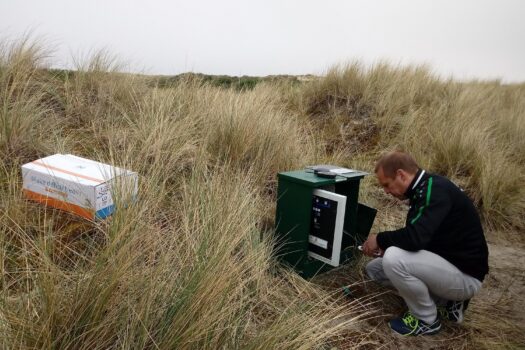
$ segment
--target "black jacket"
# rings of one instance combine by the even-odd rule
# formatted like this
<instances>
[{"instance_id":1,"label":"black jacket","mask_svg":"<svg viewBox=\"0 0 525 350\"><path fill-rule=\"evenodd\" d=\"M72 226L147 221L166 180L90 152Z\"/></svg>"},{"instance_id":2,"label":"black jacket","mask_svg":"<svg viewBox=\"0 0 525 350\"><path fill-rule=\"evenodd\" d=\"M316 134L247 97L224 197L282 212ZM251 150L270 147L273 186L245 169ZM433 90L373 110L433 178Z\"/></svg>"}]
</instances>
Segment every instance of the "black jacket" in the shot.
<instances>
[{"instance_id":1,"label":"black jacket","mask_svg":"<svg viewBox=\"0 0 525 350\"><path fill-rule=\"evenodd\" d=\"M488 249L479 216L472 202L464 192L449 180L444 177L419 170L405 194L410 202L410 208L408 213L405 227L394 231L380 232L377 236L377 242L380 248L385 250L392 245L409 251L427 250L436 253L457 267L463 272L482 281L488 272Z\"/></svg>"}]
</instances>

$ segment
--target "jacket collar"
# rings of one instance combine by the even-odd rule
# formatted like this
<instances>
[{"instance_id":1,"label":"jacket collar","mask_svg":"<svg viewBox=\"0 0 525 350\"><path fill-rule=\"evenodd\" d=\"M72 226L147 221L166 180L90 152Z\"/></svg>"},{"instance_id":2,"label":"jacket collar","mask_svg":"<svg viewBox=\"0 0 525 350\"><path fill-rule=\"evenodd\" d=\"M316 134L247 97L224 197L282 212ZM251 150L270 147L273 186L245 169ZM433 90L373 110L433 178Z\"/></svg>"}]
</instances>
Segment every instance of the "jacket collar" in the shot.
<instances>
[{"instance_id":1,"label":"jacket collar","mask_svg":"<svg viewBox=\"0 0 525 350\"><path fill-rule=\"evenodd\" d=\"M426 171L422 169L419 169L411 183L408 187L408 188L404 194L405 198L411 198L414 192L417 187L422 181L426 174Z\"/></svg>"}]
</instances>

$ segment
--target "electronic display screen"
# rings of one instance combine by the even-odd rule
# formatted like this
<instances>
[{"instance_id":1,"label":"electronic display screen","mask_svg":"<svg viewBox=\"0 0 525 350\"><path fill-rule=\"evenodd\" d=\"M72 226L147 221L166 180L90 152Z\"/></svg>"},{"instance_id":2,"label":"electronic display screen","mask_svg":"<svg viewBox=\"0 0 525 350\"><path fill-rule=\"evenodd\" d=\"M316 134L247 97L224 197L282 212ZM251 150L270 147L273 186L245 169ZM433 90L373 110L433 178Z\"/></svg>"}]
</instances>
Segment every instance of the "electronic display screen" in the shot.
<instances>
[{"instance_id":1,"label":"electronic display screen","mask_svg":"<svg viewBox=\"0 0 525 350\"><path fill-rule=\"evenodd\" d=\"M309 251L331 260L334 238L334 232L337 214L337 202L330 199L324 198L314 195L313 200L311 218L309 244Z\"/></svg>"},{"instance_id":2,"label":"electronic display screen","mask_svg":"<svg viewBox=\"0 0 525 350\"><path fill-rule=\"evenodd\" d=\"M310 224L310 230L308 238L308 256L324 262L333 266L339 266L340 255L341 251L342 234L346 203L346 196L320 189L313 190Z\"/></svg>"}]
</instances>

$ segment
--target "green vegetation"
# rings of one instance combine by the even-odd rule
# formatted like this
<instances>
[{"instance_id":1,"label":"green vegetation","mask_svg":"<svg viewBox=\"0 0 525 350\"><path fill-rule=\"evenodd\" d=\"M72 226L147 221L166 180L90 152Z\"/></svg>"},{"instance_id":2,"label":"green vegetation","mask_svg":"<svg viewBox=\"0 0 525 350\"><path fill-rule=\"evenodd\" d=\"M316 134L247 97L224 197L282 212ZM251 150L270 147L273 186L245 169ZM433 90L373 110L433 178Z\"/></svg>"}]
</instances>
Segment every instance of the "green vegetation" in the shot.
<instances>
[{"instance_id":1,"label":"green vegetation","mask_svg":"<svg viewBox=\"0 0 525 350\"><path fill-rule=\"evenodd\" d=\"M237 77L233 76L217 75L209 75L198 73L186 73L174 76L160 76L152 77L149 85L161 88L169 88L174 87L182 81L197 81L202 85L208 85L225 88L231 88L240 91L251 90L255 88L257 84L265 82L282 82L284 81L293 84L297 84L300 82L296 76L282 75L262 77L246 76Z\"/></svg>"},{"instance_id":2,"label":"green vegetation","mask_svg":"<svg viewBox=\"0 0 525 350\"><path fill-rule=\"evenodd\" d=\"M152 77L119 73L118 65L105 54L99 54L73 71L49 71L44 64L45 52L29 40L0 47L0 262L2 269L0 284L0 340L3 348L157 349L192 348L292 349L379 346L362 322L374 307L371 299L342 302L337 289L303 280L290 271L276 265L272 255L271 230L273 226L276 173L317 163L332 163L369 170L380 151L398 146L413 152L424 167L450 176L465 187L480 209L488 228L524 229L525 190L523 186L525 161L525 85L506 86L495 82L459 83L435 79L425 68L407 68L379 65L367 70L357 64L333 69L324 77L303 82L294 77L252 78L209 77L191 74L174 77ZM104 222L88 222L25 200L21 193L20 164L54 153L70 153L132 169L140 174L140 201L134 206L118 208L116 214ZM370 178L365 184L363 199L378 208L392 206ZM377 230L395 224L395 220L380 220Z\"/></svg>"}]
</instances>

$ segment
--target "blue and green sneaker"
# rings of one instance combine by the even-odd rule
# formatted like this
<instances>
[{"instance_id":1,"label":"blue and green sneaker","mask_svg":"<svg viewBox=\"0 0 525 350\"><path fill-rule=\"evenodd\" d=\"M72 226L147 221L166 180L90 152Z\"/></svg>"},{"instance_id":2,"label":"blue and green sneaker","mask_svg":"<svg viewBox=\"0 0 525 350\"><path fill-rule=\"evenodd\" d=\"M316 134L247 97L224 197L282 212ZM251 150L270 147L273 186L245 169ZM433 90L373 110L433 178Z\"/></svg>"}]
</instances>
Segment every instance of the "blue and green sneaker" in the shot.
<instances>
[{"instance_id":1,"label":"blue and green sneaker","mask_svg":"<svg viewBox=\"0 0 525 350\"><path fill-rule=\"evenodd\" d=\"M438 317L433 323L429 324L417 318L410 313L408 310L402 317L391 320L389 323L390 328L397 333L406 336L429 335L436 334L441 328L441 323Z\"/></svg>"},{"instance_id":2,"label":"blue and green sneaker","mask_svg":"<svg viewBox=\"0 0 525 350\"><path fill-rule=\"evenodd\" d=\"M449 320L457 323L461 323L464 319L464 313L468 306L470 299L462 301L448 301L445 307L438 307L438 311L441 318Z\"/></svg>"}]
</instances>

